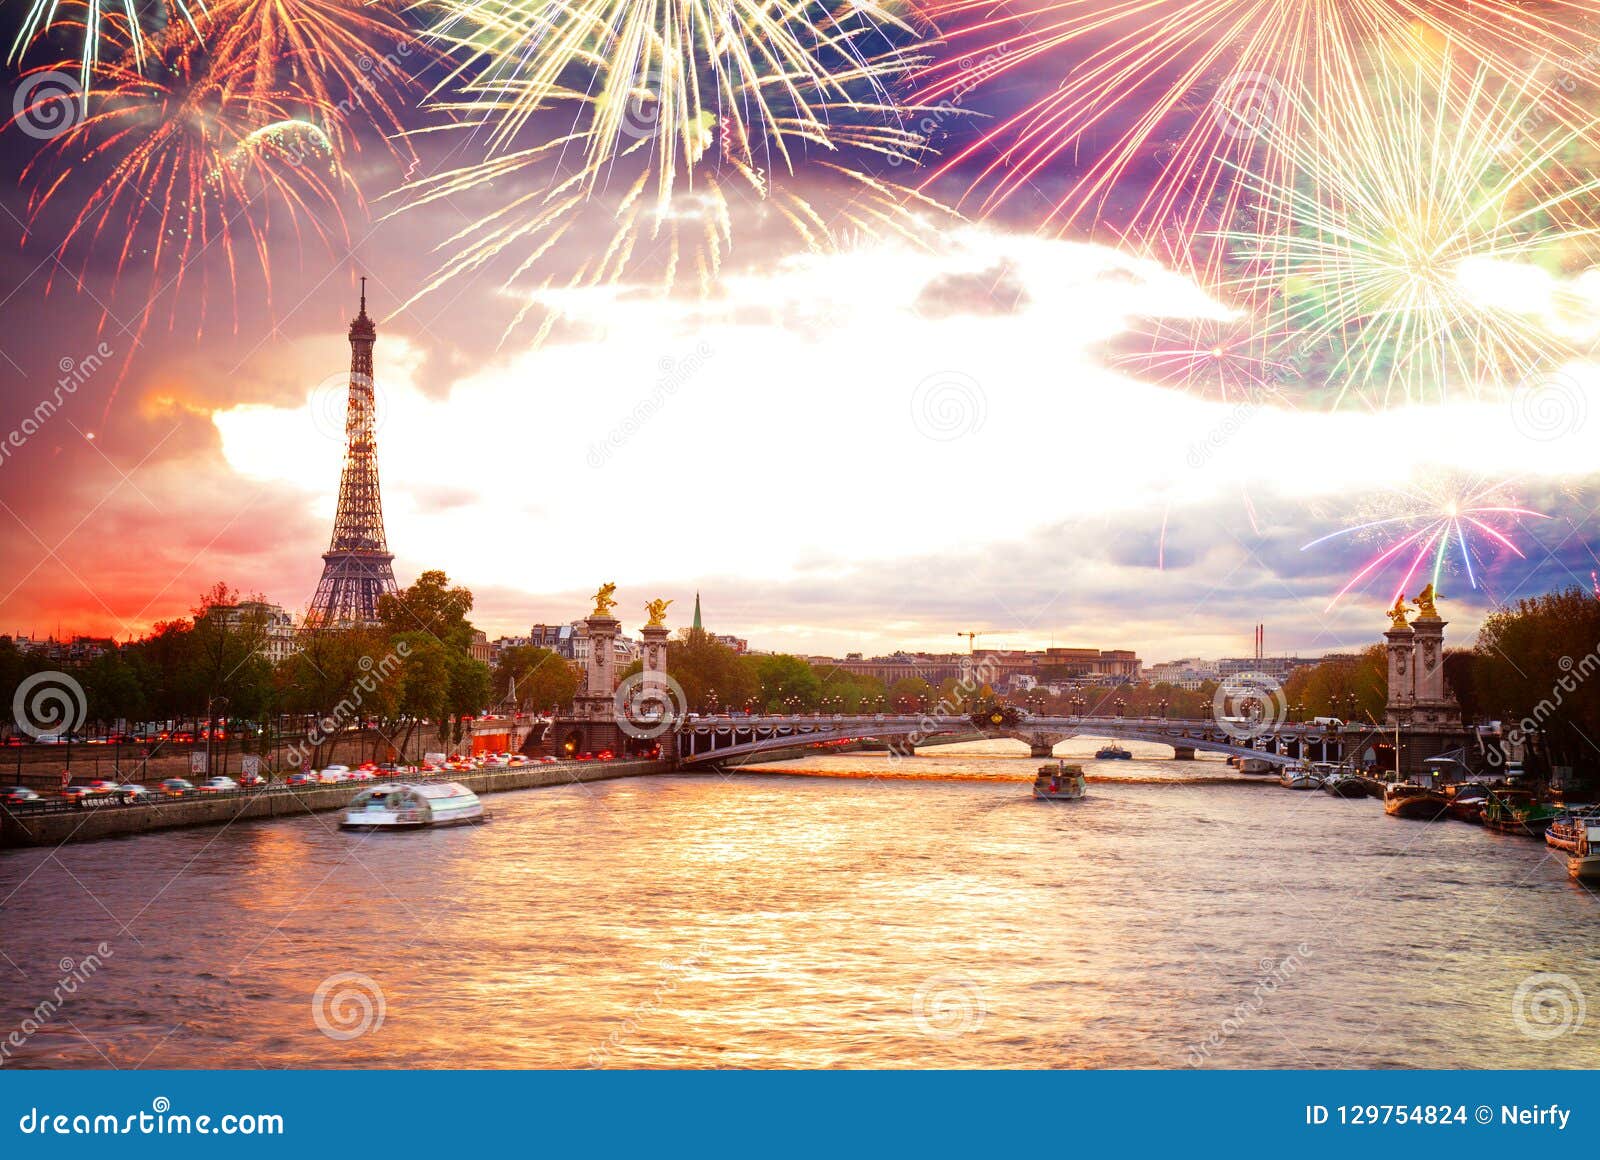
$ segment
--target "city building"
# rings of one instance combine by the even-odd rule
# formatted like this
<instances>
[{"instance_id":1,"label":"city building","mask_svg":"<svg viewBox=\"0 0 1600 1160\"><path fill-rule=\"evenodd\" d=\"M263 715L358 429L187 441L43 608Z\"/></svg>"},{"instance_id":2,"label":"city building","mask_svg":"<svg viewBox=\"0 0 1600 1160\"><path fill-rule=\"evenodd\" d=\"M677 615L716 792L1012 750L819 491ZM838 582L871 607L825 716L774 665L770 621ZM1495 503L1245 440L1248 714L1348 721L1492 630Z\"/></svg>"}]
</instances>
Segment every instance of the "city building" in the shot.
<instances>
[{"instance_id":1,"label":"city building","mask_svg":"<svg viewBox=\"0 0 1600 1160\"><path fill-rule=\"evenodd\" d=\"M546 649L587 669L589 654L588 625L581 619L562 625L550 625L538 624L531 626L529 636L522 642ZM619 667L626 667L639 657L639 643L618 633L614 642L613 651L615 662Z\"/></svg>"},{"instance_id":2,"label":"city building","mask_svg":"<svg viewBox=\"0 0 1600 1160\"><path fill-rule=\"evenodd\" d=\"M270 662L275 664L299 651L294 617L280 605L263 601L242 601L233 605L211 607L208 614L229 630L253 629L259 625L263 635L263 642L258 653Z\"/></svg>"},{"instance_id":3,"label":"city building","mask_svg":"<svg viewBox=\"0 0 1600 1160\"><path fill-rule=\"evenodd\" d=\"M1217 663L1199 658L1185 658L1178 660L1151 665L1144 669L1144 679L1151 684L1166 684L1189 691L1196 691L1209 682L1216 682L1220 675Z\"/></svg>"},{"instance_id":4,"label":"city building","mask_svg":"<svg viewBox=\"0 0 1600 1160\"><path fill-rule=\"evenodd\" d=\"M1295 656L1259 656L1246 658L1241 657L1223 658L1217 662L1218 678L1224 678L1244 673L1262 673L1282 683L1296 669L1304 666L1318 664L1321 658L1307 658Z\"/></svg>"},{"instance_id":5,"label":"city building","mask_svg":"<svg viewBox=\"0 0 1600 1160\"><path fill-rule=\"evenodd\" d=\"M813 664L827 666L853 674L873 677L891 687L900 680L916 678L937 686L948 680L964 680L969 672L976 669L984 682L994 688L1034 687L1020 680L1028 677L1035 685L1044 684L1072 687L1138 682L1143 664L1132 650L1103 650L1088 648L1051 648L1035 651L978 649L971 653L897 653L868 659L855 652L843 658L811 658Z\"/></svg>"},{"instance_id":6,"label":"city building","mask_svg":"<svg viewBox=\"0 0 1600 1160\"><path fill-rule=\"evenodd\" d=\"M492 662L492 649L483 630L474 629L471 641L468 646L469 655L475 660L488 664Z\"/></svg>"},{"instance_id":7,"label":"city building","mask_svg":"<svg viewBox=\"0 0 1600 1160\"><path fill-rule=\"evenodd\" d=\"M79 635L75 635L63 642L52 636L42 639L20 634L12 637L13 643L19 652L40 656L53 662L66 663L80 663L88 661L116 648L114 639Z\"/></svg>"}]
</instances>

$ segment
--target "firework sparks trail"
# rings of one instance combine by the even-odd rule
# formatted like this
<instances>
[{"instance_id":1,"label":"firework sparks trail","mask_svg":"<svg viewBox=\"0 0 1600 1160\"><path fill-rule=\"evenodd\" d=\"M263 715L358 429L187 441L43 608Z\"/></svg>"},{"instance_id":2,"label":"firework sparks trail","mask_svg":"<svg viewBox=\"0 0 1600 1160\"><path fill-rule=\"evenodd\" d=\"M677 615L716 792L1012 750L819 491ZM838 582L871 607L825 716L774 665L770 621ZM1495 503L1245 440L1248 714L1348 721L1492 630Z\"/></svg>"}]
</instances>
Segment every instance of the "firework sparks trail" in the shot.
<instances>
[{"instance_id":1,"label":"firework sparks trail","mask_svg":"<svg viewBox=\"0 0 1600 1160\"><path fill-rule=\"evenodd\" d=\"M214 71L201 47L193 41L168 53L161 66L139 73L117 66L101 66L101 95L87 115L45 144L22 171L30 191L27 213L31 231L65 220L55 253L61 265L80 252L79 279L95 255L107 250L117 277L137 262L153 279L132 329L136 347L166 290L172 291L172 323L180 289L194 273L207 282L202 256L212 253L223 266L236 318L239 276L246 258L258 268L270 299L271 275L268 240L277 209L286 216L297 242L304 238L303 223L327 247L345 235L338 194L348 181L321 126L334 111L309 107L303 93L280 94L238 85L230 75ZM202 292L195 327L200 333L211 296Z\"/></svg>"},{"instance_id":2,"label":"firework sparks trail","mask_svg":"<svg viewBox=\"0 0 1600 1160\"><path fill-rule=\"evenodd\" d=\"M989 0L941 0L928 10L953 50L917 70L914 102L965 102L969 90L1020 89L1054 63L1060 81L945 158L928 180L956 177L968 185L959 207L990 215L1023 192L1046 198L1045 223L1061 229L1106 224L1110 210L1143 229L1174 225L1189 236L1203 235L1208 221L1232 222L1247 198L1231 175L1243 165L1275 182L1287 180L1291 166L1277 142L1300 138L1322 112L1361 92L1363 57L1429 65L1452 54L1482 63L1496 79L1520 81L1534 64L1549 60L1561 71L1541 94L1540 121L1590 127L1583 91L1600 77L1583 25L1592 10L1579 0L1558 0L1535 11L1515 0L1433 5L1387 0L1050 0L1018 10L999 9ZM1305 103L1286 99L1295 92L1309 95Z\"/></svg>"},{"instance_id":3,"label":"firework sparks trail","mask_svg":"<svg viewBox=\"0 0 1600 1160\"><path fill-rule=\"evenodd\" d=\"M1547 515L1519 505L1510 493L1514 479L1489 483L1442 478L1396 492L1384 505L1402 510L1365 519L1304 544L1302 552L1341 538L1385 541L1392 536L1400 536L1367 560L1351 577L1327 605L1329 611L1357 585L1403 563L1405 568L1390 600L1408 590L1412 579L1426 566L1437 589L1451 560L1460 566L1472 589L1479 588L1479 570L1474 567L1474 558L1484 559L1486 546L1526 558L1511 536L1523 520L1550 519Z\"/></svg>"},{"instance_id":4,"label":"firework sparks trail","mask_svg":"<svg viewBox=\"0 0 1600 1160\"><path fill-rule=\"evenodd\" d=\"M1253 173L1240 178L1260 198L1260 221L1253 228L1224 232L1236 293L1273 304L1274 330L1293 336L1314 377L1380 406L1463 390L1474 395L1536 377L1573 351L1551 323L1552 268L1592 262L1600 235L1592 209L1600 182L1574 162L1583 134L1552 119L1539 134L1525 133L1529 93L1496 86L1481 67L1465 77L1446 67L1383 75L1370 89L1312 117L1308 93L1285 96L1298 121L1312 123L1301 139L1281 138L1280 154L1292 160L1296 176L1282 183Z\"/></svg>"},{"instance_id":5,"label":"firework sparks trail","mask_svg":"<svg viewBox=\"0 0 1600 1160\"><path fill-rule=\"evenodd\" d=\"M876 174L871 166L915 166L924 148L886 95L917 59L892 41L913 35L913 22L866 2L841 11L805 4L775 8L755 0L675 0L655 7L609 0L450 0L429 33L432 41L456 57L455 67L435 91L435 103L484 137L487 155L481 161L408 183L397 213L498 184L533 188L464 227L438 248L449 256L411 301L501 258L508 260L507 290L554 260L552 250L585 220L610 218L611 241L567 276L567 288L612 284L640 263L643 244L659 262L660 285L670 290L687 265L705 291L732 245L736 210L743 203L773 212L809 250L835 249L856 233L919 237L922 214L943 212L936 203ZM562 275L546 273L506 332L539 306ZM801 161L814 154L807 171L822 180L804 188L795 178ZM562 117L564 128L519 141ZM541 340L556 317L547 311Z\"/></svg>"},{"instance_id":6,"label":"firework sparks trail","mask_svg":"<svg viewBox=\"0 0 1600 1160\"><path fill-rule=\"evenodd\" d=\"M84 94L90 93L101 59L114 60L122 67L142 72L154 46L181 25L198 40L202 35L196 16L205 16L204 3L189 4L182 0L164 0L160 6L145 5L138 0L90 0L79 3L59 0L31 0L8 54L8 64L19 64L31 45L44 39L53 31L61 28L80 35L79 82ZM158 8L161 16L157 19L151 8Z\"/></svg>"}]
</instances>

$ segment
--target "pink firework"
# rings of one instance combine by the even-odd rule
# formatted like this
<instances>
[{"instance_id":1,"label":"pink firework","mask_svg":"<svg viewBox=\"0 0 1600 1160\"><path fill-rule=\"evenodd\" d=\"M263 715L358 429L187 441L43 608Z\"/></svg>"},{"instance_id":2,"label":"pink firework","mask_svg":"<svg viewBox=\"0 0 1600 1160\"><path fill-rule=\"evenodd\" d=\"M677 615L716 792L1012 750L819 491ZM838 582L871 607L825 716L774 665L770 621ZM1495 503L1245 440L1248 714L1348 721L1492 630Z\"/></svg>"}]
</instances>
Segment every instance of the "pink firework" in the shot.
<instances>
[{"instance_id":1,"label":"pink firework","mask_svg":"<svg viewBox=\"0 0 1600 1160\"><path fill-rule=\"evenodd\" d=\"M1512 480L1490 483L1442 479L1397 491L1385 506L1393 512L1348 526L1303 545L1303 552L1340 537L1377 538L1385 541L1381 551L1366 561L1330 601L1329 610L1354 587L1371 578L1393 571L1401 573L1390 600L1409 590L1413 580L1425 571L1437 589L1447 567L1457 564L1473 589L1479 588L1475 557L1481 567L1485 552L1510 551L1520 558L1526 558L1512 537L1524 521L1550 519L1547 515L1519 505L1510 492Z\"/></svg>"}]
</instances>

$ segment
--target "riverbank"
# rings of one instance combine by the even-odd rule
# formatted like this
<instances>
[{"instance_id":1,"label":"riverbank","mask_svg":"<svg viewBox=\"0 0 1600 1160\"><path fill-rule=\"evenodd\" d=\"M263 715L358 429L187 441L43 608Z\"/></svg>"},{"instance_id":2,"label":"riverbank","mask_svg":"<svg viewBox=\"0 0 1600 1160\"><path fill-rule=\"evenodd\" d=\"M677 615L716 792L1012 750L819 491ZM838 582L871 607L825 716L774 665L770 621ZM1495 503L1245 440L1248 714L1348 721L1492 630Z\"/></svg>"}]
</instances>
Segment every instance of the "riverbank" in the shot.
<instances>
[{"instance_id":1,"label":"riverbank","mask_svg":"<svg viewBox=\"0 0 1600 1160\"><path fill-rule=\"evenodd\" d=\"M256 791L189 797L145 805L111 805L54 811L0 809L0 847L52 846L175 828L289 817L343 809L364 785L351 782L325 786L295 787L275 785ZM663 761L619 761L611 762L567 762L452 774L450 778L481 794L635 777L668 772L671 764Z\"/></svg>"}]
</instances>

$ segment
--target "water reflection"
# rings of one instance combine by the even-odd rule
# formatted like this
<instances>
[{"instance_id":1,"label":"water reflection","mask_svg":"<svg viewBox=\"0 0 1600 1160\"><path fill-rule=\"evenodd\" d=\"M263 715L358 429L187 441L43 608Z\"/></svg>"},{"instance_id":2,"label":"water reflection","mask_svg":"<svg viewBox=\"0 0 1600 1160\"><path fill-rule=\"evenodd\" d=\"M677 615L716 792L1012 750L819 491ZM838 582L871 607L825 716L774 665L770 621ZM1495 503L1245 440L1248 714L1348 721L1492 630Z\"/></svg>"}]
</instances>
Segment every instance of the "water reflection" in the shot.
<instances>
[{"instance_id":1,"label":"water reflection","mask_svg":"<svg viewBox=\"0 0 1600 1160\"><path fill-rule=\"evenodd\" d=\"M17 1027L54 983L59 962L107 940L113 951L103 970L11 1055L16 1066L1124 1066L1582 1066L1593 1056L1593 1025L1544 1041L1522 1033L1512 1005L1518 983L1535 972L1561 972L1595 995L1594 902L1538 844L1456 825L1388 820L1377 803L1292 793L1234 775L1216 759L1180 764L1135 746L1136 761L1094 764L1089 799L1069 805L1032 802L1026 787L1037 761L1002 750L939 751L894 765L876 755L828 756L763 773L652 778L494 796L490 826L407 835L339 833L328 815L0 855L0 969L7 973L0 1018ZM313 1018L318 986L340 973L368 978L382 996L382 1022L348 1039L329 1038Z\"/></svg>"}]
</instances>

